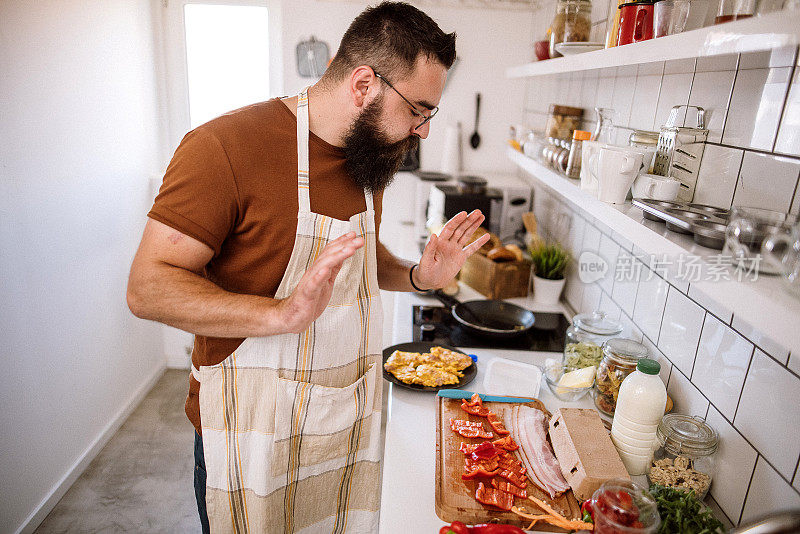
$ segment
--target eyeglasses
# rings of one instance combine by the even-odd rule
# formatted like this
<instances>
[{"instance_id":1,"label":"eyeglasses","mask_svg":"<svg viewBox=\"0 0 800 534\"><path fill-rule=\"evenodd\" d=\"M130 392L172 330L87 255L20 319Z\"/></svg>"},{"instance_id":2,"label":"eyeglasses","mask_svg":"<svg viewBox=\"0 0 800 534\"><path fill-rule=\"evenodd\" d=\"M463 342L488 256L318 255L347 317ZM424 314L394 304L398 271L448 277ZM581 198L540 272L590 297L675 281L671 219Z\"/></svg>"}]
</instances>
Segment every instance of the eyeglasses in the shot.
<instances>
[{"instance_id":1,"label":"eyeglasses","mask_svg":"<svg viewBox=\"0 0 800 534\"><path fill-rule=\"evenodd\" d=\"M385 83L401 97L410 107L414 115L422 120L422 121L419 125L415 127L415 131L422 127L434 117L439 110L438 106L433 108L430 112L430 115L426 115L421 112L384 77L373 70L374 74Z\"/></svg>"}]
</instances>

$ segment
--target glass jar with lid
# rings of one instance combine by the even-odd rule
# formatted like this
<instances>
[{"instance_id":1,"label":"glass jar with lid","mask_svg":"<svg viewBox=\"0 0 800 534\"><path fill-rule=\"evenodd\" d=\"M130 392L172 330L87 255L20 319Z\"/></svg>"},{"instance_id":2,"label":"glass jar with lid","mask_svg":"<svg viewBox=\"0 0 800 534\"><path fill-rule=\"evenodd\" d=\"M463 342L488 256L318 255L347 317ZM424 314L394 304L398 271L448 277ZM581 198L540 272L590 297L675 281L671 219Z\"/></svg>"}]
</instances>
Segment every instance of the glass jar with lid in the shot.
<instances>
[{"instance_id":1,"label":"glass jar with lid","mask_svg":"<svg viewBox=\"0 0 800 534\"><path fill-rule=\"evenodd\" d=\"M602 358L602 345L608 340L619 336L623 328L619 321L607 317L606 313L598 310L592 313L579 314L573 317L572 325L568 327L565 338L564 359L564 365L573 368L581 368L599 365Z\"/></svg>"},{"instance_id":2,"label":"glass jar with lid","mask_svg":"<svg viewBox=\"0 0 800 534\"><path fill-rule=\"evenodd\" d=\"M591 0L557 0L556 13L550 28L550 43L549 50L551 59L562 55L556 50L555 46L560 43L579 42L585 42L589 41L591 30L591 19L592 5Z\"/></svg>"},{"instance_id":3,"label":"glass jar with lid","mask_svg":"<svg viewBox=\"0 0 800 534\"><path fill-rule=\"evenodd\" d=\"M603 358L597 370L594 395L595 405L602 412L613 417L620 388L624 379L635 370L638 362L642 358L648 357L648 350L644 345L634 340L622 338L614 338L605 342L602 347Z\"/></svg>"},{"instance_id":4,"label":"glass jar with lid","mask_svg":"<svg viewBox=\"0 0 800 534\"><path fill-rule=\"evenodd\" d=\"M666 414L657 428L657 436L660 446L654 453L653 464L648 473L649 482L688 491L693 489L698 499L704 499L711 485L716 453L718 446L718 433L700 417L677 414Z\"/></svg>"}]
</instances>

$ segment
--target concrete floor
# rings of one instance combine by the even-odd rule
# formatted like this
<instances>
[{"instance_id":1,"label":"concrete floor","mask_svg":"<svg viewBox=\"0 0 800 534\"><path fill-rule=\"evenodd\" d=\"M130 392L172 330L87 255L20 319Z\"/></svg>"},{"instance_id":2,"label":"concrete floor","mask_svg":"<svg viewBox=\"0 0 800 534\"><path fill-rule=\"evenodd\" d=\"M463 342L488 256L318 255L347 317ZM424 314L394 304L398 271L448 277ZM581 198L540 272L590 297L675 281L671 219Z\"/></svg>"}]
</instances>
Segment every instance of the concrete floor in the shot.
<instances>
[{"instance_id":1,"label":"concrete floor","mask_svg":"<svg viewBox=\"0 0 800 534\"><path fill-rule=\"evenodd\" d=\"M193 449L194 429L184 414L184 402L188 385L188 370L167 370L148 394L37 529L35 533L91 532L95 533L128 532L190 533L201 531L193 488Z\"/></svg>"}]
</instances>

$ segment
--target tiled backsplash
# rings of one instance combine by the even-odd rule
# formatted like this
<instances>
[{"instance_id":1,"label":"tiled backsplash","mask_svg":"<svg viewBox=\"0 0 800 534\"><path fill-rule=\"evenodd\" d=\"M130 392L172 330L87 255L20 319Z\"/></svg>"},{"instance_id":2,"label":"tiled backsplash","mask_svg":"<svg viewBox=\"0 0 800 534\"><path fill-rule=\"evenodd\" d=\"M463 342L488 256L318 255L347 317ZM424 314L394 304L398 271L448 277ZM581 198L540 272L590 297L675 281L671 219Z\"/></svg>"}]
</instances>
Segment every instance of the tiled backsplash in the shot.
<instances>
[{"instance_id":1,"label":"tiled backsplash","mask_svg":"<svg viewBox=\"0 0 800 534\"><path fill-rule=\"evenodd\" d=\"M583 128L591 131L595 125L593 107L605 107L614 109L615 138L611 142L626 145L631 129L658 131L666 121L672 106L680 104L702 106L706 111L706 126L710 131L699 174L694 201L725 207L744 205L800 213L800 195L797 191L800 172L800 69L796 46L771 51L668 61L533 77L526 79L525 125L544 130L549 105L553 103L583 108L585 112ZM611 4L594 2L593 23L599 40L604 40L606 17ZM543 20L549 22L552 17L548 10L542 9L535 20L541 25ZM686 125L694 125L691 113Z\"/></svg>"},{"instance_id":2,"label":"tiled backsplash","mask_svg":"<svg viewBox=\"0 0 800 534\"><path fill-rule=\"evenodd\" d=\"M540 184L535 184L535 212L541 214L540 227L545 237L557 240L569 247L576 259L583 250L597 252L612 267L603 279L591 284L582 283L573 267L568 277L564 298L578 313L600 309L621 320L628 336L642 341L662 366L661 376L675 403L675 412L705 417L719 433L720 441L711 494L733 524L773 510L789 507L800 507L800 438L800 354L791 354L776 340L769 339L738 319L735 311L725 310L692 285L676 287L648 268L649 261L631 243L596 219L587 219L586 213ZM631 264L625 271L639 276L621 276L614 267L621 258Z\"/></svg>"}]
</instances>

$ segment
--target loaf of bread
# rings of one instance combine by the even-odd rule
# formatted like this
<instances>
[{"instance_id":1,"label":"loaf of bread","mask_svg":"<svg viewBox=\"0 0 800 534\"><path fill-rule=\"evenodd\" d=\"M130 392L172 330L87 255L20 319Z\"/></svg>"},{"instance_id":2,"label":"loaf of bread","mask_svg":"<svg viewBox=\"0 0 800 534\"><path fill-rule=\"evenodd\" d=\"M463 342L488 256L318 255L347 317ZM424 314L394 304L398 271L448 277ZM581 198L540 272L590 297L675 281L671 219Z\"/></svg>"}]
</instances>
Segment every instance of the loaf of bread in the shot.
<instances>
[{"instance_id":1,"label":"loaf of bread","mask_svg":"<svg viewBox=\"0 0 800 534\"><path fill-rule=\"evenodd\" d=\"M487 257L489 259L496 262L505 262L514 261L517 259L515 253L505 247L501 246L492 249L488 252Z\"/></svg>"}]
</instances>

